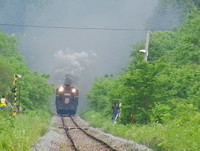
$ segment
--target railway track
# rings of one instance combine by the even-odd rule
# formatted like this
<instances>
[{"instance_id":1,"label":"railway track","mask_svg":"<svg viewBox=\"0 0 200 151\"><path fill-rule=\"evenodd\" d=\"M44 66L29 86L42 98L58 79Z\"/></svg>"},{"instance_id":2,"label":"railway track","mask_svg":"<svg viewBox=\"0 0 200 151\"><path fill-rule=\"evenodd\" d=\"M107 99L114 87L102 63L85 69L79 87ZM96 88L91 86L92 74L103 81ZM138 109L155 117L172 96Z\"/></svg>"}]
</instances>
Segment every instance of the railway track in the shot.
<instances>
[{"instance_id":1,"label":"railway track","mask_svg":"<svg viewBox=\"0 0 200 151\"><path fill-rule=\"evenodd\" d=\"M67 136L71 143L71 148L76 151L112 151L118 151L112 147L108 144L102 140L94 136L87 132L88 127L80 127L73 118L74 117L67 117L61 116L62 124L62 128L64 129Z\"/></svg>"}]
</instances>

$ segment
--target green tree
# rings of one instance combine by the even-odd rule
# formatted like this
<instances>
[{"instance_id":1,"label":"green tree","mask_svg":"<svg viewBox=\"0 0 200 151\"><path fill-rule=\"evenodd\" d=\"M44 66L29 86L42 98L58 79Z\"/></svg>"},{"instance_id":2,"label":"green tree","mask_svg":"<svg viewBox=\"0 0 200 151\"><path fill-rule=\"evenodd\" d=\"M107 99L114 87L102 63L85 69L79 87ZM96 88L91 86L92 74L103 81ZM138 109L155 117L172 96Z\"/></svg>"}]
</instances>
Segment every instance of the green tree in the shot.
<instances>
[{"instance_id":1,"label":"green tree","mask_svg":"<svg viewBox=\"0 0 200 151\"><path fill-rule=\"evenodd\" d=\"M9 87L11 84L11 82L13 78L14 69L11 67L4 57L0 56L0 95L4 94L4 95L9 92L10 88Z\"/></svg>"},{"instance_id":2,"label":"green tree","mask_svg":"<svg viewBox=\"0 0 200 151\"><path fill-rule=\"evenodd\" d=\"M157 7L154 9L153 14L147 22L147 25L146 25L148 29L152 29L152 31L154 31L158 29L163 31L164 30L170 29L174 27L176 27L180 25L184 19L185 16L189 13L196 9L199 9L200 4L199 0L159 0L157 3Z\"/></svg>"},{"instance_id":3,"label":"green tree","mask_svg":"<svg viewBox=\"0 0 200 151\"><path fill-rule=\"evenodd\" d=\"M17 99L19 103L19 95L20 97L21 105L26 107L27 108L34 109L35 107L39 107L44 108L45 105L47 109L47 107L49 98L53 92L53 86L47 83L48 77L50 76L45 74L41 75L29 69L25 64L23 60L23 58L19 53L18 49L16 47L17 42L14 36L9 36L0 32L0 90L1 90L0 94L5 94L11 96L12 96L10 90L13 86L13 80L14 74L18 74L22 75L22 78L18 78L17 83ZM9 97L9 101L13 102L13 97Z\"/></svg>"},{"instance_id":4,"label":"green tree","mask_svg":"<svg viewBox=\"0 0 200 151\"><path fill-rule=\"evenodd\" d=\"M121 83L122 83L124 87L122 91L123 96L121 101L123 105L122 108L122 119L123 123L128 123L133 120L135 121L133 122L143 123L147 123L150 121L149 114L150 109L154 106L154 103L160 101L160 100L165 101L167 97L169 92L165 90L169 87L166 87L167 78L161 74L163 73L163 72L167 66L165 63L164 59L161 59L153 63L148 63L143 61L139 62L135 65L135 69L133 69L125 73L120 77ZM131 118L130 115L134 115Z\"/></svg>"},{"instance_id":5,"label":"green tree","mask_svg":"<svg viewBox=\"0 0 200 151\"><path fill-rule=\"evenodd\" d=\"M111 107L112 103L109 101L108 94L109 90L110 92L112 80L112 76L106 75L104 77L100 78L96 77L94 81L91 89L87 94L87 98L89 101L89 108L98 112L102 112L108 115L109 114L110 114Z\"/></svg>"},{"instance_id":6,"label":"green tree","mask_svg":"<svg viewBox=\"0 0 200 151\"><path fill-rule=\"evenodd\" d=\"M182 65L190 63L191 64L200 64L200 47L199 42L200 44L199 36L198 32L200 31L200 24L199 26L200 18L200 13L199 11L195 11L193 12L187 16L183 23L175 32L176 36L175 38L178 40L172 53L168 54L171 56L168 56L174 64L178 65Z\"/></svg>"},{"instance_id":7,"label":"green tree","mask_svg":"<svg viewBox=\"0 0 200 151\"><path fill-rule=\"evenodd\" d=\"M192 12L186 16L182 24L171 31L163 31L151 32L149 47L149 51L148 62L144 62L143 55L137 51L144 48L144 41L141 42L134 46L130 56L131 58L127 68L124 71L119 77L110 79L105 77L99 78L95 82L89 93L89 99L91 100L91 104L90 108L94 108L98 113L99 111L108 113L108 107L113 102L118 102L122 103L120 119L122 123L127 124L133 122L139 123L158 122L168 122L169 120L173 120L183 113L184 108L189 105L194 106L195 110L194 112L199 111L200 103L200 90L199 92L200 85L199 81L200 61L200 43L198 34L200 30L199 20L200 14L198 10L192 10ZM104 102L101 100L107 100Z\"/></svg>"}]
</instances>

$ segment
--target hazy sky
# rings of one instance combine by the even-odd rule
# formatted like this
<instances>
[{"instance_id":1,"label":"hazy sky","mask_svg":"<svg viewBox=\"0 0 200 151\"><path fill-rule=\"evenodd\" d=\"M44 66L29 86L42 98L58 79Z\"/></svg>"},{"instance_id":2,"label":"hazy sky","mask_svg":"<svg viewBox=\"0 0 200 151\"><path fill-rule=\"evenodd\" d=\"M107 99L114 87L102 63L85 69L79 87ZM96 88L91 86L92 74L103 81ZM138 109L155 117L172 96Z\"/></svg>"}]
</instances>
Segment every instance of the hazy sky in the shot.
<instances>
[{"instance_id":1,"label":"hazy sky","mask_svg":"<svg viewBox=\"0 0 200 151\"><path fill-rule=\"evenodd\" d=\"M20 43L20 48L22 48L22 52L30 66L40 72L46 72L51 74L54 80L58 78L63 82L62 78L66 72L80 76L81 76L81 73L87 71L94 76L98 75L99 76L109 73L118 73L126 65L131 48L134 43L145 38L145 31L141 30L129 31L103 30L76 29L56 28L25 28L24 34ZM151 13L153 8L155 5L155 0L96 0L53 0L43 7L41 11L35 12L33 7L26 11L26 16L24 24L31 25L51 26L58 27L108 28L134 28L139 29L144 28L145 22Z\"/></svg>"},{"instance_id":2,"label":"hazy sky","mask_svg":"<svg viewBox=\"0 0 200 151\"><path fill-rule=\"evenodd\" d=\"M122 69L127 63L132 45L145 38L146 31L144 30L123 31L117 30L103 30L81 29L55 28L22 28L13 27L5 30L15 31L18 38L20 38L19 45L21 52L29 66L40 73L49 73L51 76L51 81L58 85L63 83L65 74L71 74L80 80L75 84L83 91L81 92L88 90L89 84L95 76L101 76L107 73L112 73L116 74L122 71ZM45 5L41 4L33 5L27 5L28 1L19 0L20 4L0 6L1 10L0 21L4 23L34 25L40 26L63 27L100 28L122 28L141 29L145 28L145 22L151 14L156 3L156 0L49 0ZM6 13L8 11L7 15L12 15L14 16L2 17L2 13ZM15 5L19 13L11 12L15 10ZM23 6L23 10L19 8ZM20 16L20 20L16 18Z\"/></svg>"}]
</instances>

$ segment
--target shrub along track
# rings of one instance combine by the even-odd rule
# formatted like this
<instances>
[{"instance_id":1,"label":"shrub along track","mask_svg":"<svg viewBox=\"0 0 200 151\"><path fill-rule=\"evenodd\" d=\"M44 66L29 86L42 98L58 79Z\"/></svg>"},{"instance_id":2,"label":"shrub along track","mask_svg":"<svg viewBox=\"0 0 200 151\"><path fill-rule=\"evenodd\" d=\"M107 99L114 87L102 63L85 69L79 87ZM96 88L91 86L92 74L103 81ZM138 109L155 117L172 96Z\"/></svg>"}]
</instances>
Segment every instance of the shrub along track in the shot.
<instances>
[{"instance_id":1,"label":"shrub along track","mask_svg":"<svg viewBox=\"0 0 200 151\"><path fill-rule=\"evenodd\" d=\"M67 135L67 136L70 140L72 148L77 151L89 151L93 150L111 151L118 151L112 147L108 144L102 140L92 135L87 132L87 128L83 127L81 127L74 121L73 117L67 117L61 116L63 127L62 127L65 131Z\"/></svg>"}]
</instances>

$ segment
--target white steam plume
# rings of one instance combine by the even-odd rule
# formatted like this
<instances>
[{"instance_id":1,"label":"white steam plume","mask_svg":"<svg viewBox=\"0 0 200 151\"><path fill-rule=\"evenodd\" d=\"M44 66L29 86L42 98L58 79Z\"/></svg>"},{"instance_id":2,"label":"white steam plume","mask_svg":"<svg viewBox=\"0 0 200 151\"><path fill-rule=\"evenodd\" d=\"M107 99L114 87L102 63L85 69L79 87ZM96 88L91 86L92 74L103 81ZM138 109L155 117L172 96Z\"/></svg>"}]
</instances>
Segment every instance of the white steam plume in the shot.
<instances>
[{"instance_id":1,"label":"white steam plume","mask_svg":"<svg viewBox=\"0 0 200 151\"><path fill-rule=\"evenodd\" d=\"M55 66L54 66L52 75L54 75L54 78L53 78L56 83L63 83L65 75L68 74L69 74L75 78L76 80L74 84L78 85L78 79L79 81L82 72L89 69L88 68L88 67L91 61L90 60L95 56L97 56L96 53L89 53L84 51L78 52L74 51L70 51L70 49L66 49L68 50L59 50L54 54Z\"/></svg>"}]
</instances>

